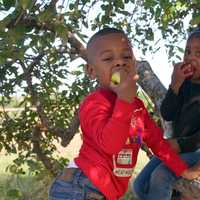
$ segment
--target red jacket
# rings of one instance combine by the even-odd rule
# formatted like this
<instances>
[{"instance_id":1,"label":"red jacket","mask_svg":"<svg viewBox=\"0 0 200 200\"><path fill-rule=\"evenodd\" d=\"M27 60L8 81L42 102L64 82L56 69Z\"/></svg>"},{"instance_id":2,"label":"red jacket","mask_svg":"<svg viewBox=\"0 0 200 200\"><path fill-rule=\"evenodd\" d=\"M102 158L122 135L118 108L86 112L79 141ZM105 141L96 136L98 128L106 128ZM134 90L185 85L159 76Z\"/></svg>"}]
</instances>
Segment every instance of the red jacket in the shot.
<instances>
[{"instance_id":1,"label":"red jacket","mask_svg":"<svg viewBox=\"0 0 200 200\"><path fill-rule=\"evenodd\" d=\"M111 91L104 89L98 89L86 97L80 107L80 123L83 135L83 142L78 156L75 160L75 162L97 188L105 195L108 200L116 200L123 196L128 187L128 182L132 174L132 171L136 163L139 149L142 141L144 141L161 160L178 176L187 168L186 163L172 150L167 142L163 138L161 129L157 127L154 121L150 117L142 101L136 97L131 104L117 98L116 94Z\"/></svg>"}]
</instances>

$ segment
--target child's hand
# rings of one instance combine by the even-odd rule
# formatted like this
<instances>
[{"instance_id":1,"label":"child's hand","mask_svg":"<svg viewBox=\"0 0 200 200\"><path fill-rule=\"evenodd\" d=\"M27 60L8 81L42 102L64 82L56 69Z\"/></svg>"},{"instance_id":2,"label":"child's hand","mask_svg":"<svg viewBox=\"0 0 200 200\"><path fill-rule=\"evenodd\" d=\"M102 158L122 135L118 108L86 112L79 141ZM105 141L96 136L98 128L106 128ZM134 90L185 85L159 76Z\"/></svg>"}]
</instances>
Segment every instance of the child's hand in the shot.
<instances>
[{"instance_id":1,"label":"child's hand","mask_svg":"<svg viewBox=\"0 0 200 200\"><path fill-rule=\"evenodd\" d=\"M186 179L191 180L192 180L200 176L200 162L197 163L197 164L184 171L181 176Z\"/></svg>"},{"instance_id":2,"label":"child's hand","mask_svg":"<svg viewBox=\"0 0 200 200\"><path fill-rule=\"evenodd\" d=\"M130 103L133 102L134 98L136 95L137 88L136 85L136 81L137 81L139 77L136 73L137 72L129 72L123 69L120 69L114 72L113 73L112 78L111 76L111 81L110 88L117 94L118 98L119 98Z\"/></svg>"},{"instance_id":3,"label":"child's hand","mask_svg":"<svg viewBox=\"0 0 200 200\"><path fill-rule=\"evenodd\" d=\"M175 92L173 93L178 94L179 90L185 79L192 75L193 73L193 71L191 69L191 64L187 64L183 62L179 63L178 63L174 65L174 69L172 74L171 85L171 89Z\"/></svg>"}]
</instances>

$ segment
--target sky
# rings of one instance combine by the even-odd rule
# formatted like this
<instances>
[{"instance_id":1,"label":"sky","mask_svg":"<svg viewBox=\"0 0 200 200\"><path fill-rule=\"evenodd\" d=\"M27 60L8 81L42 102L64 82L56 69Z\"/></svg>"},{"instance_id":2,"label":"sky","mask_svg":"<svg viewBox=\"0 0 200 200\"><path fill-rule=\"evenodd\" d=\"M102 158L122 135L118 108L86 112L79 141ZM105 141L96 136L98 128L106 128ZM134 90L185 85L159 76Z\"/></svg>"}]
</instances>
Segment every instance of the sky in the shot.
<instances>
[{"instance_id":1,"label":"sky","mask_svg":"<svg viewBox=\"0 0 200 200\"><path fill-rule=\"evenodd\" d=\"M165 87L166 88L168 88L171 81L171 77L173 70L173 66L171 62L169 62L169 61L166 49L164 46L164 44L161 44L161 47L157 52L143 56L144 57L146 61L148 61L151 67L154 72L158 77ZM179 47L183 49L185 48L186 40L182 40L178 45ZM142 54L141 53L141 52L136 50L136 58L140 58ZM176 52L179 57L182 58L183 58L184 54L180 52ZM181 61L177 59L179 58L174 58L175 63L176 62L180 62Z\"/></svg>"}]
</instances>

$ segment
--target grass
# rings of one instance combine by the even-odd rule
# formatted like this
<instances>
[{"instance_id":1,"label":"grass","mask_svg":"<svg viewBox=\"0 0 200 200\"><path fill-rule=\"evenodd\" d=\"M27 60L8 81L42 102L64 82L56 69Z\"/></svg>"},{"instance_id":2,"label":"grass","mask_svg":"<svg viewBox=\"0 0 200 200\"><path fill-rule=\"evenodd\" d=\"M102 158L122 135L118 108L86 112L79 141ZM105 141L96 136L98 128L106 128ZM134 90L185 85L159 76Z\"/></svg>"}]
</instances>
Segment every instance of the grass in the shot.
<instances>
[{"instance_id":1,"label":"grass","mask_svg":"<svg viewBox=\"0 0 200 200\"><path fill-rule=\"evenodd\" d=\"M0 200L43 200L48 199L43 197L45 196L44 192L41 192L42 189L44 191L46 187L40 183L38 185L38 181L32 176L25 175L23 176L16 176L6 175L3 180L0 181L0 194L1 192Z\"/></svg>"},{"instance_id":2,"label":"grass","mask_svg":"<svg viewBox=\"0 0 200 200\"><path fill-rule=\"evenodd\" d=\"M8 170L6 170L7 166L12 163L12 161L17 157L14 155L3 155L1 152L0 157L0 200L47 200L47 190L48 192L47 186L45 186L47 180L42 180L44 181L38 180L38 179L27 172L25 175L15 175L11 174Z\"/></svg>"},{"instance_id":3,"label":"grass","mask_svg":"<svg viewBox=\"0 0 200 200\"><path fill-rule=\"evenodd\" d=\"M0 200L47 200L47 196L48 186L51 181L48 177L46 180L44 180L38 179L27 172L25 175L21 176L14 176L7 171L6 172L6 167L10 164L15 157L16 156L5 155L0 153ZM75 135L74 139L70 143L67 148L63 148L59 146L58 145L58 150L57 154L63 154L61 155L68 157L66 158L72 159L78 153L81 143L81 141L79 135ZM134 171L133 178L134 178L141 169L146 163L148 160L145 153L141 151L139 154L138 161L136 167ZM123 199L124 200L137 200L133 196L132 192L130 192L130 187L129 190L125 195Z\"/></svg>"}]
</instances>

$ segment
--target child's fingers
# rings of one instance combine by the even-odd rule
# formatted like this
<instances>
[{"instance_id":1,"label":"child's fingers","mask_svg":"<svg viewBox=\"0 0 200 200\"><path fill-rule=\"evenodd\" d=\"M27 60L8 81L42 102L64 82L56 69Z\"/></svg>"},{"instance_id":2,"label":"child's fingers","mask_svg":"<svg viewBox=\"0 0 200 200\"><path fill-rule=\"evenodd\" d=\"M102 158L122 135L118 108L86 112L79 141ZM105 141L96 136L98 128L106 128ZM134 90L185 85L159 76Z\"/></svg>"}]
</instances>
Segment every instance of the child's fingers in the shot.
<instances>
[{"instance_id":1,"label":"child's fingers","mask_svg":"<svg viewBox=\"0 0 200 200\"><path fill-rule=\"evenodd\" d=\"M119 84L117 84L112 81L110 83L110 88L115 89L117 87L118 87Z\"/></svg>"},{"instance_id":2,"label":"child's fingers","mask_svg":"<svg viewBox=\"0 0 200 200\"><path fill-rule=\"evenodd\" d=\"M137 74L136 73L133 77L133 80L136 81L139 79L139 75Z\"/></svg>"},{"instance_id":3,"label":"child's fingers","mask_svg":"<svg viewBox=\"0 0 200 200\"><path fill-rule=\"evenodd\" d=\"M181 68L181 66L185 63L181 62L176 63L174 64L174 68Z\"/></svg>"}]
</instances>

